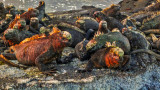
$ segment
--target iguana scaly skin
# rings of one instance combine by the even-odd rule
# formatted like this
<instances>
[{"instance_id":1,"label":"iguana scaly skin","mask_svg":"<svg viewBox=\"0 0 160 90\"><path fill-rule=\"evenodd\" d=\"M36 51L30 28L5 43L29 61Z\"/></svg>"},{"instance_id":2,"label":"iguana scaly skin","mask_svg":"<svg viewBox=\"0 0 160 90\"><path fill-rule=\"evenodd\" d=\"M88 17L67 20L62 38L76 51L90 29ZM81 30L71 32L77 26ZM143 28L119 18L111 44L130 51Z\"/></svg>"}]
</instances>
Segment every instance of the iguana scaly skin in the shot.
<instances>
[{"instance_id":1,"label":"iguana scaly skin","mask_svg":"<svg viewBox=\"0 0 160 90\"><path fill-rule=\"evenodd\" d=\"M63 31L68 31L72 36L72 42L71 47L74 47L85 38L86 32L85 32L77 27L69 24L68 23L64 23L62 22L56 26L58 27L58 28Z\"/></svg>"},{"instance_id":2,"label":"iguana scaly skin","mask_svg":"<svg viewBox=\"0 0 160 90\"><path fill-rule=\"evenodd\" d=\"M128 60L128 59L124 57L124 52L121 48L117 47L113 44L115 44L115 42L112 43L112 46L110 42L106 42L106 48L103 48L98 50L93 54L91 56L91 58L90 58L86 67L84 70L79 70L79 72L83 72L90 71L94 68L115 68L113 69L117 68L121 68L124 64L125 65Z\"/></svg>"},{"instance_id":3,"label":"iguana scaly skin","mask_svg":"<svg viewBox=\"0 0 160 90\"><path fill-rule=\"evenodd\" d=\"M131 51L138 49L149 49L150 45L150 43L148 42L144 33L138 30L127 29L127 30L123 32L123 35L127 37L130 43L131 47Z\"/></svg>"},{"instance_id":4,"label":"iguana scaly skin","mask_svg":"<svg viewBox=\"0 0 160 90\"><path fill-rule=\"evenodd\" d=\"M85 31L86 32L90 29L94 29L92 30L97 31L99 27L99 23L93 18L89 17L79 17L77 21L76 22L76 26Z\"/></svg>"},{"instance_id":5,"label":"iguana scaly skin","mask_svg":"<svg viewBox=\"0 0 160 90\"><path fill-rule=\"evenodd\" d=\"M134 19L139 22L141 23L141 25L139 29L143 31L150 29L154 29L158 28L158 26L160 23L159 18L160 20L160 11L139 11L139 12L132 14L134 15L128 16L133 19Z\"/></svg>"},{"instance_id":6,"label":"iguana scaly skin","mask_svg":"<svg viewBox=\"0 0 160 90\"><path fill-rule=\"evenodd\" d=\"M156 16L152 16L151 18L144 20L141 27L139 28L144 31L150 29L156 29L160 23L159 18L160 20L160 15Z\"/></svg>"},{"instance_id":7,"label":"iguana scaly skin","mask_svg":"<svg viewBox=\"0 0 160 90\"><path fill-rule=\"evenodd\" d=\"M11 47L11 49L13 49L17 59L19 62L25 65L36 65L39 69L41 72L46 73L51 73L53 72L52 68L47 67L45 64L52 61L53 60L57 60L61 55L63 48L69 45L70 44L69 40L71 39L71 35L70 34L65 32L66 33L59 31L57 28L57 31L55 31L51 32L49 36L45 36L37 35L30 38L25 39L24 41L17 45ZM18 65L16 65L12 63L8 63L9 61L2 56L4 55L1 55L0 58L1 61L7 62L8 66L9 65L17 67L21 67Z\"/></svg>"},{"instance_id":8,"label":"iguana scaly skin","mask_svg":"<svg viewBox=\"0 0 160 90\"><path fill-rule=\"evenodd\" d=\"M86 46L86 49L89 51L95 51L103 47L104 47L105 43L107 42L111 42L111 43L115 41L116 41L116 46L117 46L123 49L125 53L128 53L130 50L130 44L127 38L124 36L119 32L112 32L105 34L101 34L96 36L91 40L90 40ZM92 42L93 42L97 43L92 47Z\"/></svg>"},{"instance_id":9,"label":"iguana scaly skin","mask_svg":"<svg viewBox=\"0 0 160 90\"><path fill-rule=\"evenodd\" d=\"M106 42L110 42L111 43L115 41L116 42L116 46L120 47L125 53L126 54L130 52L130 44L127 38L124 36L119 32L109 32L111 33L103 34L99 33L95 34L94 38L90 40L89 41L85 40L76 45L75 49L77 56L81 59L83 59L85 57L90 58L90 55L100 49L104 48L106 43Z\"/></svg>"}]
</instances>

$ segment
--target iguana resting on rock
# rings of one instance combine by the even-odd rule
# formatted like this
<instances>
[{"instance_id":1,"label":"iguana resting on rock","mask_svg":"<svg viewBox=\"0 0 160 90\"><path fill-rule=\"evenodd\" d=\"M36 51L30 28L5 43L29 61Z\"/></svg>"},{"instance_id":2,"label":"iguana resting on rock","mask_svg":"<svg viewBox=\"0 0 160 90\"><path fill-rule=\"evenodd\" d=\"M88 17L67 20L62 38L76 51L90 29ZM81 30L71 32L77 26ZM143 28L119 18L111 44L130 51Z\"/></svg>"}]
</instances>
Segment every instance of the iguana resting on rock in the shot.
<instances>
[{"instance_id":1,"label":"iguana resting on rock","mask_svg":"<svg viewBox=\"0 0 160 90\"><path fill-rule=\"evenodd\" d=\"M88 62L86 67L84 67L86 68L82 70L78 70L78 72L85 72L92 71L93 68L115 68L113 69L117 68L121 68L124 64L125 65L129 58L128 59L125 55L124 57L124 52L121 48L117 47L116 46L114 41L112 44L112 46L110 42L106 42L106 48L101 49L97 50L94 54L91 55L91 57Z\"/></svg>"},{"instance_id":2,"label":"iguana resting on rock","mask_svg":"<svg viewBox=\"0 0 160 90\"><path fill-rule=\"evenodd\" d=\"M134 30L133 27L128 27L130 28L123 28L122 33L123 35L127 37L130 43L131 47L131 51L138 49L149 49L150 45L150 43L148 42L144 33L138 30Z\"/></svg>"},{"instance_id":3,"label":"iguana resting on rock","mask_svg":"<svg viewBox=\"0 0 160 90\"><path fill-rule=\"evenodd\" d=\"M39 11L37 9L29 8L28 11L23 13L24 14L19 15L18 14L15 18L10 24L8 28L13 28L14 24L16 24L19 19L25 19L26 20L26 24L29 25L30 19L33 17L37 17L39 13Z\"/></svg>"},{"instance_id":4,"label":"iguana resting on rock","mask_svg":"<svg viewBox=\"0 0 160 90\"><path fill-rule=\"evenodd\" d=\"M27 12L24 12L24 13L20 15L15 17L15 18L10 24L8 28L13 28L14 24L20 19L25 19L27 24L28 25L29 25L30 19L33 17L38 17L39 21L41 21L41 20L45 15L45 2L44 1L40 1L39 4L39 6L38 7L34 9L35 8L29 8ZM42 23L44 22L39 22Z\"/></svg>"},{"instance_id":5,"label":"iguana resting on rock","mask_svg":"<svg viewBox=\"0 0 160 90\"><path fill-rule=\"evenodd\" d=\"M32 17L30 21L29 27L29 31L33 32L31 33L39 34L40 32L40 28L45 26L43 26L43 25L39 23L39 19L36 17Z\"/></svg>"},{"instance_id":6,"label":"iguana resting on rock","mask_svg":"<svg viewBox=\"0 0 160 90\"><path fill-rule=\"evenodd\" d=\"M9 45L13 45L18 44L23 40L26 38L28 38L34 35L35 34L29 31L29 27L30 26L26 25L26 21L24 19L20 19L15 23L17 24L14 24L13 28L5 30L3 37L4 42L7 44L9 43Z\"/></svg>"},{"instance_id":7,"label":"iguana resting on rock","mask_svg":"<svg viewBox=\"0 0 160 90\"><path fill-rule=\"evenodd\" d=\"M91 55L91 57L88 62L85 68L86 69L80 69L77 71L81 73L85 72L89 72L93 70L91 69L98 68L105 68L114 69L118 69L123 71L123 70L127 71L125 70L130 70L135 69L137 71L136 69L140 70L139 69L141 68L136 68L138 67L134 65L135 66L131 67L133 63L138 63L139 65L137 66L143 66L142 65L142 63L146 64L148 63L152 64L150 63L156 62L151 60L153 59L146 57L146 58L150 60L150 62L146 61L141 61L142 60L139 58L133 58L132 54L138 54L145 53L153 55L159 60L160 60L160 55L148 49L139 49L134 51L130 53L132 55L124 55L124 51L120 48L115 46L115 45L108 44L110 45L111 45L111 46L97 50L96 52ZM107 42L107 44L109 43L111 42ZM141 60L139 61L137 60Z\"/></svg>"},{"instance_id":8,"label":"iguana resting on rock","mask_svg":"<svg viewBox=\"0 0 160 90\"><path fill-rule=\"evenodd\" d=\"M127 38L124 36L117 30L118 31L113 31L105 34L98 32L96 33L98 34L95 34L94 38L88 41L89 40L85 40L77 44L75 48L76 53L79 59L80 58L81 60L85 60L91 57L90 56L90 55L98 50L103 48L105 47L105 43L107 42L111 42L111 43L115 41L116 41L116 45L124 50L125 54L129 53L130 51L130 44Z\"/></svg>"},{"instance_id":9,"label":"iguana resting on rock","mask_svg":"<svg viewBox=\"0 0 160 90\"><path fill-rule=\"evenodd\" d=\"M102 9L94 7L95 6L91 7L93 6L82 6L82 9L78 10L63 11L59 11L51 13L48 13L48 15L52 18L53 24L56 24L62 22L68 23L74 25L75 25L75 21L77 20L77 17L92 17L93 19L93 13L96 11L101 11Z\"/></svg>"},{"instance_id":10,"label":"iguana resting on rock","mask_svg":"<svg viewBox=\"0 0 160 90\"><path fill-rule=\"evenodd\" d=\"M120 11L120 5L119 5L114 4L110 5L110 7L108 7L102 10L101 12L106 16L112 17L120 21L124 19L125 17L126 19L126 15L122 15Z\"/></svg>"},{"instance_id":11,"label":"iguana resting on rock","mask_svg":"<svg viewBox=\"0 0 160 90\"><path fill-rule=\"evenodd\" d=\"M106 21L107 23L108 28L111 30L115 28L117 28L121 31L124 27L122 23L118 20L112 17L108 16L107 16L101 12L100 11L96 11L93 15L98 22L100 22L102 20Z\"/></svg>"},{"instance_id":12,"label":"iguana resting on rock","mask_svg":"<svg viewBox=\"0 0 160 90\"><path fill-rule=\"evenodd\" d=\"M76 26L81 29L85 32L86 32L86 34L89 29L94 29L92 30L97 31L99 27L99 23L93 18L89 17L79 17L77 21L76 22Z\"/></svg>"},{"instance_id":13,"label":"iguana resting on rock","mask_svg":"<svg viewBox=\"0 0 160 90\"><path fill-rule=\"evenodd\" d=\"M68 23L64 23L62 22L57 25L57 26L60 30L69 32L72 36L72 40L71 43L72 41L71 47L74 47L85 38L86 32L85 32L77 27L69 24Z\"/></svg>"},{"instance_id":14,"label":"iguana resting on rock","mask_svg":"<svg viewBox=\"0 0 160 90\"><path fill-rule=\"evenodd\" d=\"M6 15L5 19L1 20L0 23L0 33L4 32L8 27L10 22L12 21L12 17L14 17L10 14L6 14Z\"/></svg>"},{"instance_id":15,"label":"iguana resting on rock","mask_svg":"<svg viewBox=\"0 0 160 90\"><path fill-rule=\"evenodd\" d=\"M34 9L37 9L39 12L38 18L41 22L42 18L46 17L50 19L51 19L45 12L45 2L44 1L40 1L39 4L39 6Z\"/></svg>"},{"instance_id":16,"label":"iguana resting on rock","mask_svg":"<svg viewBox=\"0 0 160 90\"><path fill-rule=\"evenodd\" d=\"M61 55L61 53L64 47L68 46L70 43L71 35L67 32L66 31L62 32L56 28L55 28L53 32L52 31L48 37L44 36L36 35L30 38L27 38L19 44L11 47L11 49L13 49L17 59L19 62L25 65L36 65L40 71L44 73L49 74L56 71L55 70L55 69L47 67L45 64L54 60L57 60ZM22 67L20 66L15 64L7 60L2 54L0 57L0 61L7 62L7 64L16 67Z\"/></svg>"},{"instance_id":17,"label":"iguana resting on rock","mask_svg":"<svg viewBox=\"0 0 160 90\"><path fill-rule=\"evenodd\" d=\"M142 31L145 31L151 29L159 29L160 20L159 22L160 15L160 11L140 11L136 13L135 13L128 17L130 18L135 20L135 21L140 23L140 25L136 28L138 28Z\"/></svg>"}]
</instances>

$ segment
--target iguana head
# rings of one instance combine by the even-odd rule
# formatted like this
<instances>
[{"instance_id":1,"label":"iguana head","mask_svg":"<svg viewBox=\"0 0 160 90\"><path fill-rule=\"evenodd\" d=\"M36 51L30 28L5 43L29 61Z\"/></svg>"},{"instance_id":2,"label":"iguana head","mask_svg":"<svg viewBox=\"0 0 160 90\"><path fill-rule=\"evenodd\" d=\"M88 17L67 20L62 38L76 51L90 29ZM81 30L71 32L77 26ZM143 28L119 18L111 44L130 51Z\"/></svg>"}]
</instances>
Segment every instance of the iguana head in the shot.
<instances>
[{"instance_id":1,"label":"iguana head","mask_svg":"<svg viewBox=\"0 0 160 90\"><path fill-rule=\"evenodd\" d=\"M87 43L86 48L87 52L89 50L95 46L96 46L97 42L96 38L100 36L101 35L103 35L103 32L102 34L99 30L96 34L95 32L94 38L93 36L93 39L92 39Z\"/></svg>"},{"instance_id":2,"label":"iguana head","mask_svg":"<svg viewBox=\"0 0 160 90\"><path fill-rule=\"evenodd\" d=\"M96 13L95 11L93 15L97 22L101 22L99 21L103 20L104 14L100 11L96 11Z\"/></svg>"},{"instance_id":3,"label":"iguana head","mask_svg":"<svg viewBox=\"0 0 160 90\"><path fill-rule=\"evenodd\" d=\"M45 2L44 1L40 1L39 4L39 6L41 6L45 5Z\"/></svg>"},{"instance_id":4,"label":"iguana head","mask_svg":"<svg viewBox=\"0 0 160 90\"><path fill-rule=\"evenodd\" d=\"M13 28L21 30L25 29L26 23L25 19L22 19L18 20L18 21L13 27ZM17 27L19 28L14 28Z\"/></svg>"},{"instance_id":5,"label":"iguana head","mask_svg":"<svg viewBox=\"0 0 160 90\"><path fill-rule=\"evenodd\" d=\"M110 42L106 42L106 50L105 59L105 63L108 68L115 68L119 66L120 66L123 61L123 59L122 59L124 55L124 52L121 48L117 47L115 42L114 42L111 44Z\"/></svg>"},{"instance_id":6,"label":"iguana head","mask_svg":"<svg viewBox=\"0 0 160 90\"><path fill-rule=\"evenodd\" d=\"M53 47L55 51L59 51L60 49L60 51L65 47L70 46L72 39L72 37L70 33L66 31L62 31L59 29L55 27L53 27L53 31L51 32L49 37L51 40Z\"/></svg>"},{"instance_id":7,"label":"iguana head","mask_svg":"<svg viewBox=\"0 0 160 90\"><path fill-rule=\"evenodd\" d=\"M28 12L26 12L23 14L27 13L27 17L29 17L29 19L33 17L37 17L39 15L39 11L36 9L32 8L28 8Z\"/></svg>"}]
</instances>

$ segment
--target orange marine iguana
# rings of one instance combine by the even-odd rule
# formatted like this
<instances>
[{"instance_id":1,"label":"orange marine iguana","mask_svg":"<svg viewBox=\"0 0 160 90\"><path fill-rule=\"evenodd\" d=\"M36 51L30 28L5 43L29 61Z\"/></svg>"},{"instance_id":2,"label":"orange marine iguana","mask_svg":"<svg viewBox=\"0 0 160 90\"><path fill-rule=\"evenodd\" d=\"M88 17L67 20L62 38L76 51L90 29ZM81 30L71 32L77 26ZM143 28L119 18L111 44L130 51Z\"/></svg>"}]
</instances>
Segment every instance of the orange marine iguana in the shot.
<instances>
[{"instance_id":1,"label":"orange marine iguana","mask_svg":"<svg viewBox=\"0 0 160 90\"><path fill-rule=\"evenodd\" d=\"M63 48L69 45L70 43L71 36L68 32L64 31L61 32L61 31L56 28L53 28L53 31L48 35L50 36L40 35L36 35L30 38L27 38L19 44L11 47L14 51L14 53L16 57L19 62L25 65L36 65L40 71L46 74L52 74L50 73L55 72L55 69L47 67L45 64L52 61L53 60L57 60L61 55ZM0 57L0 61L4 62L9 65L12 66L17 67L21 68L19 67L26 68L21 66L20 66L13 63L8 60L1 54Z\"/></svg>"},{"instance_id":2,"label":"orange marine iguana","mask_svg":"<svg viewBox=\"0 0 160 90\"><path fill-rule=\"evenodd\" d=\"M8 32L12 29L14 29L14 27L18 22L20 19L21 19L27 23L22 23L18 25L20 25L24 24L25 27L29 21L30 23L30 19L33 17L39 16L38 15L39 11L35 9L31 8L29 8L27 12L24 12L24 13L20 15L16 15L15 19L11 22L10 23L8 27L9 28L5 30L3 34L3 39L5 43L9 43L9 45L14 45L15 43L13 41L6 39L5 35L9 33Z\"/></svg>"},{"instance_id":3,"label":"orange marine iguana","mask_svg":"<svg viewBox=\"0 0 160 90\"><path fill-rule=\"evenodd\" d=\"M48 17L46 13L45 15L45 2L44 1L40 1L39 4L39 6L35 8L28 8L28 11L23 13L24 14L19 15L18 14L12 22L11 22L8 28L13 28L14 24L20 19L25 19L26 21L28 25L30 23L28 21L33 17L38 17L38 18L40 22L42 18L45 17L50 18L49 15Z\"/></svg>"},{"instance_id":4,"label":"orange marine iguana","mask_svg":"<svg viewBox=\"0 0 160 90\"><path fill-rule=\"evenodd\" d=\"M13 28L13 27L17 22L19 19L25 19L27 23L27 21L28 21L33 17L37 17L39 13L39 11L37 9L29 8L27 12L24 12L24 13L20 15L16 15L15 19L11 22L8 28Z\"/></svg>"},{"instance_id":5,"label":"orange marine iguana","mask_svg":"<svg viewBox=\"0 0 160 90\"><path fill-rule=\"evenodd\" d=\"M26 21L26 25L25 26L30 24L30 21L32 17L37 17L40 24L44 26L46 26L45 23L44 23L40 20L44 17L46 17L50 19L49 15L48 17L47 14L45 12L45 2L44 1L40 1L39 4L39 6L35 8L29 8L27 12L24 12L24 13L20 15L16 15L15 19L11 22L10 23L7 30L4 31L4 33L3 40L8 43L9 41L9 45L13 45L17 43L13 43L11 40L7 40L5 36L5 34L7 34L9 30L14 28L15 24L17 24L17 22L21 19L22 19ZM31 36L26 36L29 37Z\"/></svg>"}]
</instances>

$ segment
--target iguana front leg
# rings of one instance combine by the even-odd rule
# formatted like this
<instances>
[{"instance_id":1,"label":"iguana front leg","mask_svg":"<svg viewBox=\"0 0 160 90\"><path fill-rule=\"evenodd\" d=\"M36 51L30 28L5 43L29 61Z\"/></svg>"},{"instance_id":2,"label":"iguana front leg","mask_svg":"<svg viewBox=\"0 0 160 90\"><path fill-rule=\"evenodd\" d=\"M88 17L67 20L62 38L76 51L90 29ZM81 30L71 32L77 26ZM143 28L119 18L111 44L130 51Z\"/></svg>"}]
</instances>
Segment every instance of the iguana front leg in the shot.
<instances>
[{"instance_id":1,"label":"iguana front leg","mask_svg":"<svg viewBox=\"0 0 160 90\"><path fill-rule=\"evenodd\" d=\"M71 53L67 56L65 56L56 60L57 64L65 64L73 61L72 60L72 59L77 57L76 53Z\"/></svg>"},{"instance_id":2,"label":"iguana front leg","mask_svg":"<svg viewBox=\"0 0 160 90\"><path fill-rule=\"evenodd\" d=\"M53 67L50 68L45 65L47 61L48 62L51 62L52 59L57 57L56 56L57 53L53 51L53 47L52 46L49 50L40 55L36 58L35 63L38 68L42 73L46 74L51 75L51 73L55 73L56 71L57 70Z\"/></svg>"},{"instance_id":3,"label":"iguana front leg","mask_svg":"<svg viewBox=\"0 0 160 90\"><path fill-rule=\"evenodd\" d=\"M80 73L91 72L94 67L94 62L90 60L89 60L85 69L80 69L76 72Z\"/></svg>"}]
</instances>

